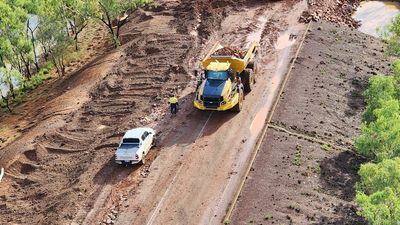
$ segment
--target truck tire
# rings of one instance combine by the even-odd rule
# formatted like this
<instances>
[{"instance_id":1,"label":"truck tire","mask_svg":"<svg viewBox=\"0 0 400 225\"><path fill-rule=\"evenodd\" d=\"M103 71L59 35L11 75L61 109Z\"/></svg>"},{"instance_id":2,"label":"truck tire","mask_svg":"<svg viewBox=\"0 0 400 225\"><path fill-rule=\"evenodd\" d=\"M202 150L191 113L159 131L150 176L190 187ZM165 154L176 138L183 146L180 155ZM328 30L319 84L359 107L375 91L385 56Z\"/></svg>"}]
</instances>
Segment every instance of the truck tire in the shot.
<instances>
[{"instance_id":1,"label":"truck tire","mask_svg":"<svg viewBox=\"0 0 400 225\"><path fill-rule=\"evenodd\" d=\"M244 91L247 93L251 92L251 91L253 87L254 81L254 77L252 69L245 69L241 74L241 80L242 82L244 87Z\"/></svg>"},{"instance_id":2,"label":"truck tire","mask_svg":"<svg viewBox=\"0 0 400 225\"><path fill-rule=\"evenodd\" d=\"M254 74L256 74L258 72L257 55L255 55L253 59L250 61L246 67L246 68L251 69L252 69Z\"/></svg>"},{"instance_id":3,"label":"truck tire","mask_svg":"<svg viewBox=\"0 0 400 225\"><path fill-rule=\"evenodd\" d=\"M246 68L251 69L254 71L255 66L255 62L254 61L250 61L247 66Z\"/></svg>"},{"instance_id":4,"label":"truck tire","mask_svg":"<svg viewBox=\"0 0 400 225\"><path fill-rule=\"evenodd\" d=\"M146 163L144 152L143 155L141 162L142 165L145 165L145 161Z\"/></svg>"},{"instance_id":5,"label":"truck tire","mask_svg":"<svg viewBox=\"0 0 400 225\"><path fill-rule=\"evenodd\" d=\"M242 108L244 99L244 96L243 91L240 91L239 94L239 100L237 104L232 108L234 110L232 111L239 112L240 112Z\"/></svg>"},{"instance_id":6,"label":"truck tire","mask_svg":"<svg viewBox=\"0 0 400 225\"><path fill-rule=\"evenodd\" d=\"M156 135L154 135L153 138L151 146L151 148L156 147L157 147L158 143L158 140Z\"/></svg>"}]
</instances>

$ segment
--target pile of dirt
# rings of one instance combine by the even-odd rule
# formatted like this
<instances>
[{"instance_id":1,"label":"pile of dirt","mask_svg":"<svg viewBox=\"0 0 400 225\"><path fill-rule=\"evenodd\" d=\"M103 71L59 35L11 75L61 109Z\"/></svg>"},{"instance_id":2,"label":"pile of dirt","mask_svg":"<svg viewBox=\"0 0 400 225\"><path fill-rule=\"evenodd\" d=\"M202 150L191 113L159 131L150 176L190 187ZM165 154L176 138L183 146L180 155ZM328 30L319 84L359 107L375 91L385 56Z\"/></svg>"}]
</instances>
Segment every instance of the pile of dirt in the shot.
<instances>
[{"instance_id":1,"label":"pile of dirt","mask_svg":"<svg viewBox=\"0 0 400 225\"><path fill-rule=\"evenodd\" d=\"M261 4L265 4L268 2L264 0L191 0L177 7L180 9L176 11L174 16L180 20L175 21L176 23L177 31L181 33L189 33L195 30L199 37L199 41L204 44L209 36L216 31L220 30L221 26L221 22L224 18L228 16L230 11L234 11L243 10L243 6L244 7L248 5Z\"/></svg>"},{"instance_id":2,"label":"pile of dirt","mask_svg":"<svg viewBox=\"0 0 400 225\"><path fill-rule=\"evenodd\" d=\"M348 26L353 28L357 28L360 26L360 22L353 19L352 15L359 5L361 1L359 0L328 0L322 1L308 0L309 9L303 12L302 16L298 19L301 22L307 23L311 21L317 22L315 21L323 20L339 24Z\"/></svg>"},{"instance_id":3,"label":"pile of dirt","mask_svg":"<svg viewBox=\"0 0 400 225\"><path fill-rule=\"evenodd\" d=\"M244 58L246 53L247 52L237 47L233 46L224 46L223 48L219 49L212 54L212 56L229 56L239 58Z\"/></svg>"},{"instance_id":4,"label":"pile of dirt","mask_svg":"<svg viewBox=\"0 0 400 225\"><path fill-rule=\"evenodd\" d=\"M354 152L353 140L359 135L360 121L365 104L363 100L363 92L366 88L369 75L389 73L390 69L383 51L384 45L382 41L349 28L337 26L324 22L312 25L299 56L296 61L285 89L278 104L266 137L258 154L235 209L232 224L333 224L364 225L368 223L356 214L358 208L354 200L355 195L354 186L359 179L357 172L360 164L365 160Z\"/></svg>"}]
</instances>

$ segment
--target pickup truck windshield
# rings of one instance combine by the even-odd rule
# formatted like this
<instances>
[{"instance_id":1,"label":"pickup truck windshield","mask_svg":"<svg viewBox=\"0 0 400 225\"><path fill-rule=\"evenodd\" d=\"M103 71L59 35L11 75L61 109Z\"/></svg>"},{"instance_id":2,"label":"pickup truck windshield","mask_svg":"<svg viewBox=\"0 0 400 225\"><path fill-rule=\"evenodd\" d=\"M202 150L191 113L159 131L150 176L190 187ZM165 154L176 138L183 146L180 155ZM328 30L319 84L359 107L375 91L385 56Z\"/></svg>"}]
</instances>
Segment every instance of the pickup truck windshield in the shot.
<instances>
[{"instance_id":1,"label":"pickup truck windshield","mask_svg":"<svg viewBox=\"0 0 400 225\"><path fill-rule=\"evenodd\" d=\"M120 148L125 149L135 148L139 147L139 143L122 143L120 147Z\"/></svg>"},{"instance_id":2,"label":"pickup truck windshield","mask_svg":"<svg viewBox=\"0 0 400 225\"><path fill-rule=\"evenodd\" d=\"M227 71L207 71L207 79L218 80L226 80L228 79L228 75Z\"/></svg>"},{"instance_id":3,"label":"pickup truck windshield","mask_svg":"<svg viewBox=\"0 0 400 225\"><path fill-rule=\"evenodd\" d=\"M125 140L124 138L120 147L123 148L134 148L139 146L140 140L136 138L125 138Z\"/></svg>"}]
</instances>

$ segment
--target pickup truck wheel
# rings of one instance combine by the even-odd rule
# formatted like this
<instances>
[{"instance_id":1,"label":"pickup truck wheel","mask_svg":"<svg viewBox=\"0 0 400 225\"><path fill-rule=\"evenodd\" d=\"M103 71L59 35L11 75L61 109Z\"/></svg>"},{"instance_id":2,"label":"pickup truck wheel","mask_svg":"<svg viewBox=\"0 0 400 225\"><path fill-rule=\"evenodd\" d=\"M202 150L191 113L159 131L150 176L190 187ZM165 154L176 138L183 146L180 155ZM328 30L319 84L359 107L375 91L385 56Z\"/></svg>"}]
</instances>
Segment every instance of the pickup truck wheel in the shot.
<instances>
[{"instance_id":1,"label":"pickup truck wheel","mask_svg":"<svg viewBox=\"0 0 400 225\"><path fill-rule=\"evenodd\" d=\"M145 165L146 159L145 161L145 157L144 155L141 161L141 164L144 165Z\"/></svg>"},{"instance_id":2,"label":"pickup truck wheel","mask_svg":"<svg viewBox=\"0 0 400 225\"><path fill-rule=\"evenodd\" d=\"M152 142L151 146L153 147L157 147L158 143L157 136L154 136Z\"/></svg>"}]
</instances>

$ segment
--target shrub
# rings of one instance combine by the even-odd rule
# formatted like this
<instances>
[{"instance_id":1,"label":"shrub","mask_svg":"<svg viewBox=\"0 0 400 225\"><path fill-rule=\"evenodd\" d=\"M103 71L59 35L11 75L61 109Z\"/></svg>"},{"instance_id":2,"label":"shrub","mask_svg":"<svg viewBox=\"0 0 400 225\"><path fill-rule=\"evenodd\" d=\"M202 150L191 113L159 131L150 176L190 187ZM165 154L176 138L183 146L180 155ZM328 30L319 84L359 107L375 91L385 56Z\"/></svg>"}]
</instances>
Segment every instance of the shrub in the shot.
<instances>
[{"instance_id":1,"label":"shrub","mask_svg":"<svg viewBox=\"0 0 400 225\"><path fill-rule=\"evenodd\" d=\"M399 224L400 218L400 199L398 194L391 188L385 188L384 190L376 192L370 195L367 195L361 192L357 192L356 198L359 205L361 206L362 210L359 211L358 214L368 220L370 224L385 225L392 225Z\"/></svg>"},{"instance_id":2,"label":"shrub","mask_svg":"<svg viewBox=\"0 0 400 225\"><path fill-rule=\"evenodd\" d=\"M361 128L362 134L356 139L355 143L357 151L361 154L372 160L376 160L381 161L385 159L392 158L400 155L400 110L399 101L393 99L381 103L381 108L375 109L374 114L376 120L368 124L366 123L362 124Z\"/></svg>"},{"instance_id":3,"label":"shrub","mask_svg":"<svg viewBox=\"0 0 400 225\"><path fill-rule=\"evenodd\" d=\"M387 76L380 75L376 76L369 77L369 88L365 91L364 95L367 106L366 110L363 116L364 121L368 123L375 120L376 118L373 112L376 109L381 108L383 102L393 99L396 99L397 95L397 89L396 82L393 76Z\"/></svg>"},{"instance_id":4,"label":"shrub","mask_svg":"<svg viewBox=\"0 0 400 225\"><path fill-rule=\"evenodd\" d=\"M400 193L400 157L397 157L393 159L387 159L377 164L372 163L368 163L361 166L359 172L358 172L360 176L360 180L356 187L358 191L360 191L367 194L371 194L375 192L384 190L387 187L393 188L397 193Z\"/></svg>"}]
</instances>

